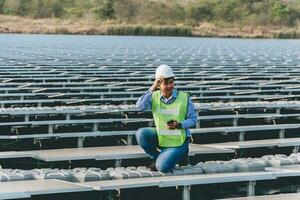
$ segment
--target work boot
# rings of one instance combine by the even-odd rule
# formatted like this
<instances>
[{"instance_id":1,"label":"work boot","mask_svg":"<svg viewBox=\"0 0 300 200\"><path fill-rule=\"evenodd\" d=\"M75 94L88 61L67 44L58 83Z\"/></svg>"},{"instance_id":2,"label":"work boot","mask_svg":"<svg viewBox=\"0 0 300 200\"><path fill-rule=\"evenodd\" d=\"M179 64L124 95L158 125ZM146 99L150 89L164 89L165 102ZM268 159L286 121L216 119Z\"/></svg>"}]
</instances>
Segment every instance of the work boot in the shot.
<instances>
[{"instance_id":1,"label":"work boot","mask_svg":"<svg viewBox=\"0 0 300 200\"><path fill-rule=\"evenodd\" d=\"M188 151L189 153L188 149L181 159L178 164L180 165L178 166L187 166L189 163Z\"/></svg>"},{"instance_id":2,"label":"work boot","mask_svg":"<svg viewBox=\"0 0 300 200\"><path fill-rule=\"evenodd\" d=\"M149 165L147 165L147 168L151 170L152 171L158 171L156 167L156 160L155 159L151 159Z\"/></svg>"}]
</instances>

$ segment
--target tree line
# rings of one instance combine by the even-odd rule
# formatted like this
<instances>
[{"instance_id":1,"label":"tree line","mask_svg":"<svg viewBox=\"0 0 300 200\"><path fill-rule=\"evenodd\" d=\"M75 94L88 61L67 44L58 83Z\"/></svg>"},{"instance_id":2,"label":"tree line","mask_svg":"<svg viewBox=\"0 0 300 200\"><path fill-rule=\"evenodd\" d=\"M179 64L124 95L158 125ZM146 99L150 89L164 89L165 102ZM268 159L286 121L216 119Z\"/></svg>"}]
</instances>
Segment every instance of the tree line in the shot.
<instances>
[{"instance_id":1,"label":"tree line","mask_svg":"<svg viewBox=\"0 0 300 200\"><path fill-rule=\"evenodd\" d=\"M242 25L275 25L294 26L298 24L300 20L300 0L0 0L0 14L5 15L12 15L28 17L36 19L45 18L62 18L66 19L71 18L87 19L103 21L111 21L112 23L135 24L175 25L179 25L196 26L200 23L206 22L219 23L220 25L228 23L234 23Z\"/></svg>"}]
</instances>

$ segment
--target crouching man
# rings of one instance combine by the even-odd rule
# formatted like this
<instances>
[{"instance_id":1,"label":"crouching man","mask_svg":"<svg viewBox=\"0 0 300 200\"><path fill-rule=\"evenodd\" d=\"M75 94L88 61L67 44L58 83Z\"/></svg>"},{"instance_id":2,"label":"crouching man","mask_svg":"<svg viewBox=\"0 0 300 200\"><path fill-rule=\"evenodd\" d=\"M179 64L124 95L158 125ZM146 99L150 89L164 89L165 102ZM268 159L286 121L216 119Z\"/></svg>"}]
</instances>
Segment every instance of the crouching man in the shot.
<instances>
[{"instance_id":1,"label":"crouching man","mask_svg":"<svg viewBox=\"0 0 300 200\"><path fill-rule=\"evenodd\" d=\"M152 112L156 128L147 127L138 129L136 133L136 138L138 143L151 158L151 162L148 167L153 170L157 170L165 173L166 172L172 171L176 164L187 165L188 161L189 144L191 141L191 134L189 128L195 126L197 119L193 103L187 93L175 89L175 77L171 68L167 65L160 65L156 70L154 82L150 89L139 98L136 104L139 110L152 110Z\"/></svg>"}]
</instances>

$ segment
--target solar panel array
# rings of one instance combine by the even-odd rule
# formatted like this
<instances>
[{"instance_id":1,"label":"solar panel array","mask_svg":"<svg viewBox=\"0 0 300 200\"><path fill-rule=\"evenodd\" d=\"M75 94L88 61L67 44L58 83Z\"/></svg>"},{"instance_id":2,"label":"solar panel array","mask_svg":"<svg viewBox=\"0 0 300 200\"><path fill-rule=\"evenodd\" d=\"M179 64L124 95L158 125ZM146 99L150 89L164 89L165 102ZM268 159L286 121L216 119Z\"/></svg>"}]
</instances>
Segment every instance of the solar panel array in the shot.
<instances>
[{"instance_id":1,"label":"solar panel array","mask_svg":"<svg viewBox=\"0 0 300 200\"><path fill-rule=\"evenodd\" d=\"M153 83L155 70L158 65L165 64L172 66L176 79L176 89L189 92L198 114L197 126L191 129L196 144L191 148L191 167L179 168L169 175L192 175L206 173L204 168L214 169L221 165L227 169L224 163L239 158L252 157L257 158L254 166L262 171L269 166L294 165L300 163L293 155L298 152L300 141L297 135L300 129L300 77L300 40L254 40L160 37L120 37L37 35L1 35L0 72L0 153L1 163L0 182L21 180L46 179L50 177L70 181L71 177L81 177L81 183L86 179L94 181L112 179L116 176L121 179L154 176L145 166L148 161L145 154L136 145L134 135L137 129L142 127L153 126L151 111L141 112L136 108L135 102ZM271 154L277 154L271 163L257 162L259 158ZM245 168L244 173L250 171L249 160L241 160ZM232 167L227 172L241 172L240 167Z\"/></svg>"}]
</instances>

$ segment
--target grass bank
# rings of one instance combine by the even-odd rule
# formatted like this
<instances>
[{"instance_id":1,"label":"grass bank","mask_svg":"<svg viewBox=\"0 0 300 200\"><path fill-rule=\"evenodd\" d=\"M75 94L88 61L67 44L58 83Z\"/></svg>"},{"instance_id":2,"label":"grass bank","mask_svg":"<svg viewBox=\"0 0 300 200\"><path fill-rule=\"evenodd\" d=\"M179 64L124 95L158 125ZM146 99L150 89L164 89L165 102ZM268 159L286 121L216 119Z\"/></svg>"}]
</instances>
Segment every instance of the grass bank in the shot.
<instances>
[{"instance_id":1,"label":"grass bank","mask_svg":"<svg viewBox=\"0 0 300 200\"><path fill-rule=\"evenodd\" d=\"M180 25L162 25L140 24L120 24L115 21L110 21L100 22L96 20L72 19L61 19L55 18L39 19L25 18L14 16L0 15L0 33L18 33L41 34L72 34L95 35L130 35L163 36L184 36L207 37L219 37L242 38L300 38L300 24L292 28L280 26L256 26L246 25L242 26L238 24L224 24L202 23L195 27L191 27Z\"/></svg>"}]
</instances>

